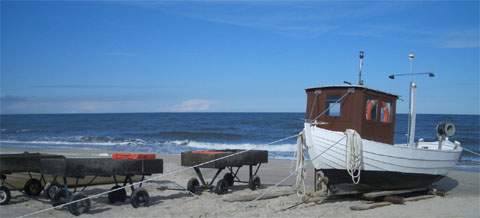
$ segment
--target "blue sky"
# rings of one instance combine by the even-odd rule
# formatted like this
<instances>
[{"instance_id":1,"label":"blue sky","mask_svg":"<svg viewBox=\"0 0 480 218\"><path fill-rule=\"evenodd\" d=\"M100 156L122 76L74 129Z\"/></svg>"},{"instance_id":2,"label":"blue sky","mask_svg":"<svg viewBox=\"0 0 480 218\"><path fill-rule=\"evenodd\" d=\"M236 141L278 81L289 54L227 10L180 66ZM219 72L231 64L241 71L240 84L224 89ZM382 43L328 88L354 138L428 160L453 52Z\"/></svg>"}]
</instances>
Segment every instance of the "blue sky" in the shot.
<instances>
[{"instance_id":1,"label":"blue sky","mask_svg":"<svg viewBox=\"0 0 480 218\"><path fill-rule=\"evenodd\" d=\"M400 95L405 101L398 101L398 112L405 113L408 106L408 78L390 80L386 77L393 72L404 73L409 71L407 55L410 51L416 53L415 72L433 71L438 75L434 78L418 78L418 113L480 114L479 2L262 2L24 2L11 2L1 1L1 66L0 113L86 113L127 112L302 112L306 109L304 88L321 85L340 84L345 80L355 82L358 68L358 50L366 50L365 81L367 86Z\"/></svg>"}]
</instances>

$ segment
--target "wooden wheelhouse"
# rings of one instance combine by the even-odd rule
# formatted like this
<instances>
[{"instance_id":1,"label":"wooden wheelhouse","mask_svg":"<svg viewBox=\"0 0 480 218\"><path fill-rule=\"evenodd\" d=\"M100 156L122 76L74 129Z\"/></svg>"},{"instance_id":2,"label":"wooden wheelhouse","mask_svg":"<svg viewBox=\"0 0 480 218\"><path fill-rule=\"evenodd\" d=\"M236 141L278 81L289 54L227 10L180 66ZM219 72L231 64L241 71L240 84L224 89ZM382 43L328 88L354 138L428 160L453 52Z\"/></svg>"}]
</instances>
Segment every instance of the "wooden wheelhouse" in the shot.
<instances>
[{"instance_id":1,"label":"wooden wheelhouse","mask_svg":"<svg viewBox=\"0 0 480 218\"><path fill-rule=\"evenodd\" d=\"M344 131L347 129L354 129L365 139L384 143L393 144L394 140L394 135L396 107L396 102L398 96L391 94L367 88L363 86L348 85L346 86L330 86L306 89L307 97L307 105L305 118L307 122L315 124L320 128L335 131Z\"/></svg>"}]
</instances>

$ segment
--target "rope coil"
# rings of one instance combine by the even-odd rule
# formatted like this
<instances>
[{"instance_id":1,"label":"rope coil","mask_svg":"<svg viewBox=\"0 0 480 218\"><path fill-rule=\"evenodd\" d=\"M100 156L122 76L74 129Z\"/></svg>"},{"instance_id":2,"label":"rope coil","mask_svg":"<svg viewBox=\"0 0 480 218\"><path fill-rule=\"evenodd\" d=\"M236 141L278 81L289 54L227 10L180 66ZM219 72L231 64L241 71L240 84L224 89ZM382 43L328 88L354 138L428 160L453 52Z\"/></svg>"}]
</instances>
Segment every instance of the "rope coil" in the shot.
<instances>
[{"instance_id":1,"label":"rope coil","mask_svg":"<svg viewBox=\"0 0 480 218\"><path fill-rule=\"evenodd\" d=\"M356 131L351 129L347 129L345 132L346 136L346 167L347 171L351 177L354 184L358 184L360 181L361 168L362 160L362 140L360 136Z\"/></svg>"}]
</instances>

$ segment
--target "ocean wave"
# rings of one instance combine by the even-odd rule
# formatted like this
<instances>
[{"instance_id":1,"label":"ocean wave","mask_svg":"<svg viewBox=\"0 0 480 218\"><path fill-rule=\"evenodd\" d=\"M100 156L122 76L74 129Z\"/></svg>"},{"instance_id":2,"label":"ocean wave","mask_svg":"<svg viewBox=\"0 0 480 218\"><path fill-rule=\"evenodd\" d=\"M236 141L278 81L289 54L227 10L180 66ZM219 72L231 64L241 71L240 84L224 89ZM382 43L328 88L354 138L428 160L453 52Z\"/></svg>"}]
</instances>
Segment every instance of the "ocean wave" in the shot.
<instances>
[{"instance_id":1,"label":"ocean wave","mask_svg":"<svg viewBox=\"0 0 480 218\"><path fill-rule=\"evenodd\" d=\"M191 141L189 140L174 140L170 141L167 141L163 143L160 144L167 144L171 145L184 146L188 145Z\"/></svg>"},{"instance_id":2,"label":"ocean wave","mask_svg":"<svg viewBox=\"0 0 480 218\"><path fill-rule=\"evenodd\" d=\"M0 140L0 145L1 143L16 144L32 144L53 145L88 145L105 146L126 145L137 145L140 143L136 143L132 141L114 142L107 142L87 141L61 141L41 140L24 141L18 140Z\"/></svg>"},{"instance_id":3,"label":"ocean wave","mask_svg":"<svg viewBox=\"0 0 480 218\"><path fill-rule=\"evenodd\" d=\"M252 149L265 150L279 152L291 152L295 151L297 145L293 144L279 144L271 145L265 144L243 143L236 144L222 143L201 142L195 141L190 141L190 142L186 144L186 146L194 148L207 149Z\"/></svg>"},{"instance_id":4,"label":"ocean wave","mask_svg":"<svg viewBox=\"0 0 480 218\"><path fill-rule=\"evenodd\" d=\"M3 134L10 134L25 133L33 131L30 129L10 129L2 128L4 129L0 129L0 132Z\"/></svg>"},{"instance_id":5,"label":"ocean wave","mask_svg":"<svg viewBox=\"0 0 480 218\"><path fill-rule=\"evenodd\" d=\"M227 133L219 132L208 132L202 131L204 132L188 131L163 131L158 133L159 136L175 138L188 139L188 140L199 139L207 139L228 140L237 140L242 138L242 135L238 134Z\"/></svg>"}]
</instances>

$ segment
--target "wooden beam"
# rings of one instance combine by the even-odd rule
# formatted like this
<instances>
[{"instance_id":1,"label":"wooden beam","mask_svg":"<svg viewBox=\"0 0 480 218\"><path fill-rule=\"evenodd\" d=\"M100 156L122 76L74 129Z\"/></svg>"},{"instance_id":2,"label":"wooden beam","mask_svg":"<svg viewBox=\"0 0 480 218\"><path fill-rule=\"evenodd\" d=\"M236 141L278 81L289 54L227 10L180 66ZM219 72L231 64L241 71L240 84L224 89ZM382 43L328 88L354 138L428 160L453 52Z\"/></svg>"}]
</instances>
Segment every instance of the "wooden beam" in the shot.
<instances>
[{"instance_id":1,"label":"wooden beam","mask_svg":"<svg viewBox=\"0 0 480 218\"><path fill-rule=\"evenodd\" d=\"M422 196L417 196L406 198L404 198L405 203L406 202L411 201L416 201L426 199L433 198L436 196L434 195L420 195Z\"/></svg>"},{"instance_id":2,"label":"wooden beam","mask_svg":"<svg viewBox=\"0 0 480 218\"><path fill-rule=\"evenodd\" d=\"M401 202L408 202L421 200L426 199L433 198L436 196L434 195L420 195L422 196L417 196L405 198L400 197L396 196L387 196L383 199L386 201L371 203L373 202L367 202L363 204L359 205L351 206L350 209L358 211L359 210L366 210L380 207L387 206Z\"/></svg>"},{"instance_id":3,"label":"wooden beam","mask_svg":"<svg viewBox=\"0 0 480 218\"><path fill-rule=\"evenodd\" d=\"M369 204L364 204L352 206L349 208L352 210L358 211L361 210L366 210L380 207L387 206L391 205L393 203L389 202L379 202L375 203Z\"/></svg>"},{"instance_id":4,"label":"wooden beam","mask_svg":"<svg viewBox=\"0 0 480 218\"><path fill-rule=\"evenodd\" d=\"M362 194L362 197L369 200L372 200L376 198L385 196L402 194L416 192L429 190L426 188L417 188L415 189L399 190L389 191L385 191L371 192Z\"/></svg>"}]
</instances>

